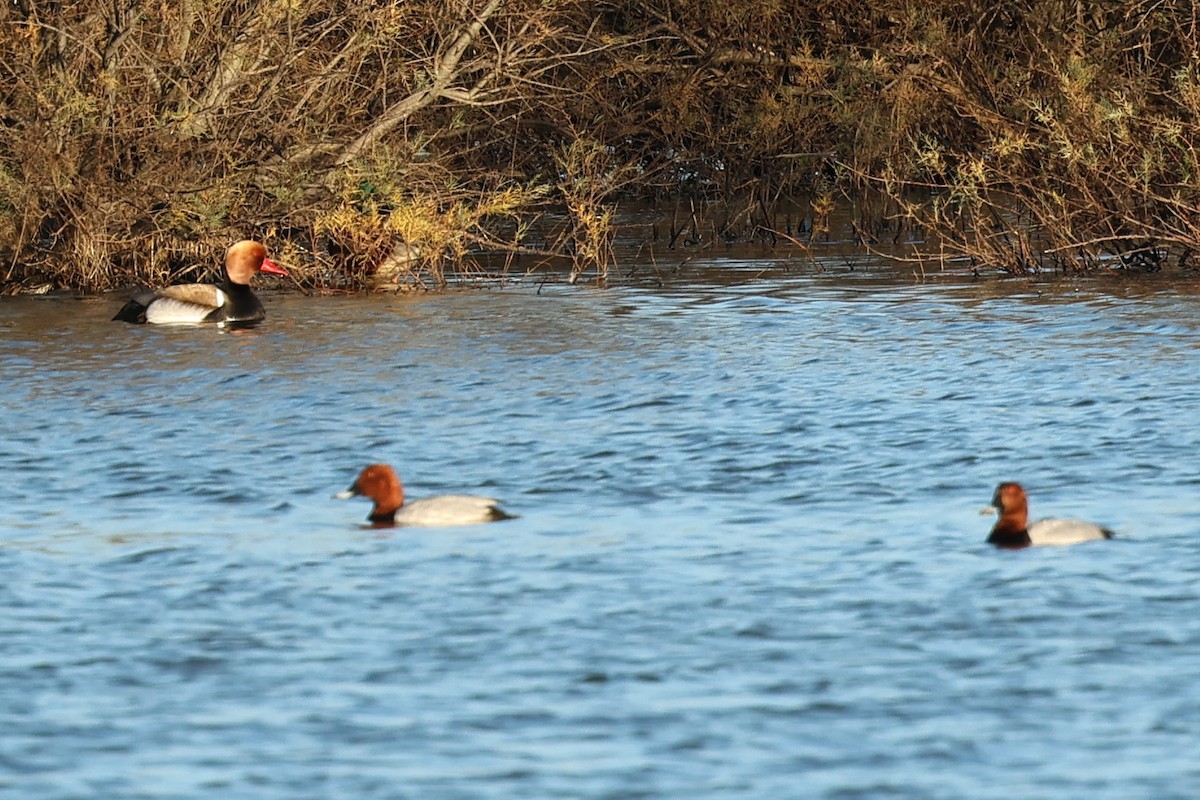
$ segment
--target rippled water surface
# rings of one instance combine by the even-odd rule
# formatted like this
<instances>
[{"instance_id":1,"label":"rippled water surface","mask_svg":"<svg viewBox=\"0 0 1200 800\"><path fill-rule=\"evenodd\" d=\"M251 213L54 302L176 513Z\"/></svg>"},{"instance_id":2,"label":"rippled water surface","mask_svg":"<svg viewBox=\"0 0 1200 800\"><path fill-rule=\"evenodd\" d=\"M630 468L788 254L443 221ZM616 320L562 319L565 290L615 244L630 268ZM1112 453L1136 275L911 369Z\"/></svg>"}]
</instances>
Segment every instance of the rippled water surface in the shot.
<instances>
[{"instance_id":1,"label":"rippled water surface","mask_svg":"<svg viewBox=\"0 0 1200 800\"><path fill-rule=\"evenodd\" d=\"M834 274L755 277L693 280L651 290L523 285L413 297L266 297L268 324L247 333L110 324L118 299L4 299L0 304L0 470L0 796L16 798L942 798L1192 798L1200 796L1200 469L1200 297L1190 288L1147 279L1047 285L989 282L928 285ZM396 464L411 495L464 491L500 496L518 520L476 527L379 531L363 527L369 503L331 500L370 461ZM1060 549L998 553L983 544L989 522L977 513L1001 479L1025 482L1035 514L1080 515L1115 527L1120 539Z\"/></svg>"}]
</instances>

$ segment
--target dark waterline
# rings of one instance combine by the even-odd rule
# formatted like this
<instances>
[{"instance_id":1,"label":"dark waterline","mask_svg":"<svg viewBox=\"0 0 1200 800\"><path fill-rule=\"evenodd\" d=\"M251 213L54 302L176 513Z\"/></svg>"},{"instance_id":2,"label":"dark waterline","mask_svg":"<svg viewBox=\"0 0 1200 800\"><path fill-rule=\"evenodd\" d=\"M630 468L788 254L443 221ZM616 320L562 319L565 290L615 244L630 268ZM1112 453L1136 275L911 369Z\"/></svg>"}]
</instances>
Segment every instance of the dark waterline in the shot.
<instances>
[{"instance_id":1,"label":"dark waterline","mask_svg":"<svg viewBox=\"0 0 1200 800\"><path fill-rule=\"evenodd\" d=\"M110 324L114 300L0 299L0 361L5 379L0 496L0 796L18 798L622 797L1188 798L1200 792L1200 699L1191 677L1200 652L1200 568L1196 567L1200 301L1190 288L1161 281L972 282L914 285L910 276L768 271L731 262L722 280L677 277L660 288L585 289L517 282L502 289L404 297L311 298L267 294L268 323L249 332ZM369 461L393 462L413 495L463 491L499 496L520 518L484 527L380 532L363 526L367 505L330 500ZM1030 490L1033 515L1079 515L1114 527L1118 541L1004 554L983 546L989 520L977 516L998 481L1017 479Z\"/></svg>"}]
</instances>

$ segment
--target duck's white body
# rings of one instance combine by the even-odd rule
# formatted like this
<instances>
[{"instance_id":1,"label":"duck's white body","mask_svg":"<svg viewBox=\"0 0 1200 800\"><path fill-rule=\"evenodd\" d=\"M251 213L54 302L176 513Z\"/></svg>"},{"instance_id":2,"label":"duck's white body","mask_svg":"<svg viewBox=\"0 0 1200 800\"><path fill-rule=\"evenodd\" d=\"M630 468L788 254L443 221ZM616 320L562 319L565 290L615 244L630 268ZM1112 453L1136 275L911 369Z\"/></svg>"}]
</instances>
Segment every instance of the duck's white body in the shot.
<instances>
[{"instance_id":1,"label":"duck's white body","mask_svg":"<svg viewBox=\"0 0 1200 800\"><path fill-rule=\"evenodd\" d=\"M146 304L145 319L148 324L194 324L204 322L216 311L228 305L230 301L228 295L216 286L197 284L167 287L158 291ZM187 290L186 295L178 290Z\"/></svg>"},{"instance_id":2,"label":"duck's white body","mask_svg":"<svg viewBox=\"0 0 1200 800\"><path fill-rule=\"evenodd\" d=\"M1032 546L1063 546L1110 538L1111 533L1107 533L1105 528L1094 523L1075 519L1046 518L1032 523L1027 530Z\"/></svg>"},{"instance_id":3,"label":"duck's white body","mask_svg":"<svg viewBox=\"0 0 1200 800\"><path fill-rule=\"evenodd\" d=\"M397 525L430 527L474 524L497 520L499 501L492 498L470 495L440 495L408 501L396 511L394 519Z\"/></svg>"}]
</instances>

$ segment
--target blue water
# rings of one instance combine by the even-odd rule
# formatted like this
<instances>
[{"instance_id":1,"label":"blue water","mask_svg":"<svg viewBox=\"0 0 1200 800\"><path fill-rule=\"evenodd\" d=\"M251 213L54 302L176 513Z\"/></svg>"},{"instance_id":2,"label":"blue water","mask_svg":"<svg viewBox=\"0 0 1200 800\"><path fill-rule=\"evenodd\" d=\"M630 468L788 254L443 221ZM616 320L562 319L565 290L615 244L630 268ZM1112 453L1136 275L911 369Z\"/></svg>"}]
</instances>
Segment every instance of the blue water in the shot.
<instances>
[{"instance_id":1,"label":"blue water","mask_svg":"<svg viewBox=\"0 0 1200 800\"><path fill-rule=\"evenodd\" d=\"M0 765L0 797L7 798L910 798L1193 798L1200 795L1200 514L1194 501L1200 481L1200 295L1158 277L1049 283L948 281L914 286L905 275L724 273L719 281L698 272L667 287L602 290L529 284L410 297L265 297L269 322L252 332L134 327L108 322L119 299L0 301ZM364 526L369 503L331 500L370 461L394 463L412 495L469 491L499 497L518 520L476 527L379 531ZM984 545L989 521L977 514L1001 479L1025 483L1034 515L1084 516L1117 529L1117 541L1002 553Z\"/></svg>"}]
</instances>

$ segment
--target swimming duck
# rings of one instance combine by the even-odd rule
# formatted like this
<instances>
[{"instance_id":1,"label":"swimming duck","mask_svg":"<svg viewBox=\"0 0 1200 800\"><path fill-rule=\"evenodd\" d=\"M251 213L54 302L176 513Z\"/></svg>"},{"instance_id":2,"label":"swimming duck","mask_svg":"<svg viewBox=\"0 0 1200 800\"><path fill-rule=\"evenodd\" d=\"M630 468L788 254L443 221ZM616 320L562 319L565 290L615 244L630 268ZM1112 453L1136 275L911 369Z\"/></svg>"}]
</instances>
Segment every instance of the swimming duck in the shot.
<instances>
[{"instance_id":1,"label":"swimming duck","mask_svg":"<svg viewBox=\"0 0 1200 800\"><path fill-rule=\"evenodd\" d=\"M1003 482L996 488L988 513L999 513L1000 518L993 528L987 541L999 548L1016 549L1032 546L1068 545L1089 541L1112 538L1114 534L1107 528L1093 523L1072 519L1044 519L1028 524L1028 497L1020 484L1013 482Z\"/></svg>"},{"instance_id":2,"label":"swimming duck","mask_svg":"<svg viewBox=\"0 0 1200 800\"><path fill-rule=\"evenodd\" d=\"M403 488L394 469L386 464L372 464L363 469L353 484L346 490L333 496L337 499L345 499L356 496L366 496L375 502L368 520L380 527L395 525L430 526L464 525L508 519L512 516L500 509L496 499L471 495L446 495L423 498L406 503Z\"/></svg>"},{"instance_id":3,"label":"swimming duck","mask_svg":"<svg viewBox=\"0 0 1200 800\"><path fill-rule=\"evenodd\" d=\"M226 254L222 281L219 285L199 284L182 284L138 293L122 307L112 320L134 323L168 324L177 323L215 323L221 326L251 326L265 319L265 309L248 285L257 272L287 276L286 272L268 258L265 245L251 240L244 240L231 245Z\"/></svg>"}]
</instances>

